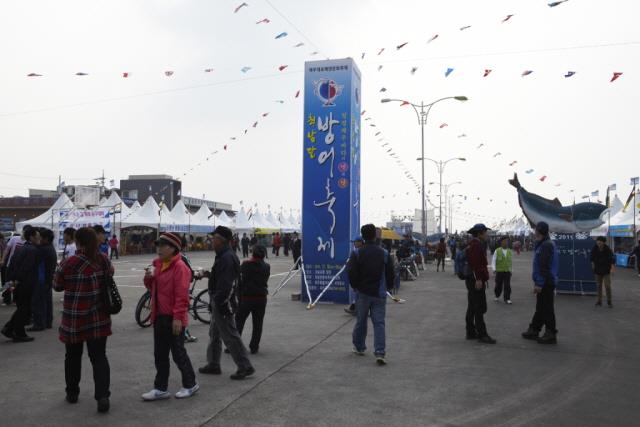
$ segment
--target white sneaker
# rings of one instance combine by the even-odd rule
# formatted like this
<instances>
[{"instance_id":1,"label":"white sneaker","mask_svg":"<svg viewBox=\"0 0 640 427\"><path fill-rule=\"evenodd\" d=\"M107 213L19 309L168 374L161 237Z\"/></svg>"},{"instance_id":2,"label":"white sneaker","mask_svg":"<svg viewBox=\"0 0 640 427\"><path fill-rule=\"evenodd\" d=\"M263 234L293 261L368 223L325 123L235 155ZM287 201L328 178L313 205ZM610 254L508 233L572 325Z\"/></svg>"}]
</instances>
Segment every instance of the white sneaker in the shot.
<instances>
[{"instance_id":1,"label":"white sneaker","mask_svg":"<svg viewBox=\"0 0 640 427\"><path fill-rule=\"evenodd\" d=\"M187 398L193 396L199 389L199 384L196 383L193 387L188 389L186 388L181 388L175 395L176 398L179 399Z\"/></svg>"},{"instance_id":2,"label":"white sneaker","mask_svg":"<svg viewBox=\"0 0 640 427\"><path fill-rule=\"evenodd\" d=\"M511 300L507 300L506 303L510 305L512 304L512 301Z\"/></svg>"},{"instance_id":3,"label":"white sneaker","mask_svg":"<svg viewBox=\"0 0 640 427\"><path fill-rule=\"evenodd\" d=\"M365 355L364 351L360 351L358 350L354 347L352 350L353 353L359 356L363 356Z\"/></svg>"},{"instance_id":4,"label":"white sneaker","mask_svg":"<svg viewBox=\"0 0 640 427\"><path fill-rule=\"evenodd\" d=\"M167 391L163 391L156 389L155 389L143 394L141 396L144 401L151 401L162 400L167 399L171 397L171 394Z\"/></svg>"}]
</instances>

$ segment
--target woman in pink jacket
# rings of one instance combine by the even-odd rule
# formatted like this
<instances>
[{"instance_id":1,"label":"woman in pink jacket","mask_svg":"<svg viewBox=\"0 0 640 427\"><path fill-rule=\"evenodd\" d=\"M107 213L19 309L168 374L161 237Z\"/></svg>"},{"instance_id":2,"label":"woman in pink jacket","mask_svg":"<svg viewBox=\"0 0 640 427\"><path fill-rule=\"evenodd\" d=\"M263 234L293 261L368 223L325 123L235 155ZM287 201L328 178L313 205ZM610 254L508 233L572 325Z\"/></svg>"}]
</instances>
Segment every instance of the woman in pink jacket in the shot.
<instances>
[{"instance_id":1,"label":"woman in pink jacket","mask_svg":"<svg viewBox=\"0 0 640 427\"><path fill-rule=\"evenodd\" d=\"M151 291L152 307L151 317L154 327L154 350L155 364L157 372L153 389L141 396L144 401L152 401L166 399L172 395L167 391L170 368L169 353L170 351L174 360L182 375L182 382L183 388L174 395L177 399L190 397L199 390L191 362L184 346L184 331L188 323L189 289L191 278L191 271L182 260L180 252L181 244L180 238L172 233L162 233L156 243L158 257L153 263L154 268L153 272L148 270L144 278L144 284Z\"/></svg>"}]
</instances>

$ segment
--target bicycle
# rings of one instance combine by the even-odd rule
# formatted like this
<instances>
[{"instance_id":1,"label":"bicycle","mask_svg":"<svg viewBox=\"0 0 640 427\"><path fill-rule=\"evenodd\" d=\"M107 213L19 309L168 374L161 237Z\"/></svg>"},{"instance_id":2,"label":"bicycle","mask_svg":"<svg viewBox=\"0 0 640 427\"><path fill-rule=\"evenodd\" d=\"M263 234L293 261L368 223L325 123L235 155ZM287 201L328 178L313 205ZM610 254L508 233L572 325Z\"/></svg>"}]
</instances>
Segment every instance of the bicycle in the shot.
<instances>
[{"instance_id":1,"label":"bicycle","mask_svg":"<svg viewBox=\"0 0 640 427\"><path fill-rule=\"evenodd\" d=\"M194 319L206 324L210 324L211 319L210 304L208 289L201 290L194 298L195 284L206 276L197 271L192 281L189 291L189 298L190 302L188 311ZM151 326L151 294L148 289L140 298L137 304L135 312L135 319L139 327L146 328Z\"/></svg>"}]
</instances>

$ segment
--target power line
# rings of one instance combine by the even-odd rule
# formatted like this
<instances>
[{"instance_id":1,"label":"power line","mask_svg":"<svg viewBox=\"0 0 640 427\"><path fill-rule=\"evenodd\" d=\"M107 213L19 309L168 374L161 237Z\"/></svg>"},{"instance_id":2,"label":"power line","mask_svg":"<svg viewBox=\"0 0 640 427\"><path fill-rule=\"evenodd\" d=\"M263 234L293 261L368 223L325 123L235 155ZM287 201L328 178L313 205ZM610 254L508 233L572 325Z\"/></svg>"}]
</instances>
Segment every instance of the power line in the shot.
<instances>
[{"instance_id":1,"label":"power line","mask_svg":"<svg viewBox=\"0 0 640 427\"><path fill-rule=\"evenodd\" d=\"M283 19L297 32L317 51L322 54L321 50L319 49L317 45L290 20L279 10L274 6L270 0L265 0L266 3Z\"/></svg>"},{"instance_id":2,"label":"power line","mask_svg":"<svg viewBox=\"0 0 640 427\"><path fill-rule=\"evenodd\" d=\"M302 70L294 71L280 72L276 74L272 74L252 77L247 77L239 79L234 79L205 84L187 86L179 88L154 91L118 97L106 98L79 103L54 106L37 109L6 113L0 113L0 118L14 116L45 112L100 104L144 97L149 96L161 95L202 88L220 86L247 81L252 81L273 78L302 72Z\"/></svg>"}]
</instances>

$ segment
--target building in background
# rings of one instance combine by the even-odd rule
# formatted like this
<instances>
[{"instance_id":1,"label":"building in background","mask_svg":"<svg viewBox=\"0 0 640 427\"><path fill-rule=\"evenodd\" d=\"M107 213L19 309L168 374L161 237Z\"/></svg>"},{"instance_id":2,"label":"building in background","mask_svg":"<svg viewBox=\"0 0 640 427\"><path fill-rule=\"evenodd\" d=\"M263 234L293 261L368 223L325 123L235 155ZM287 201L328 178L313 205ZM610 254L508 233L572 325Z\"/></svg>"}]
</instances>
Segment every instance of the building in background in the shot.
<instances>
[{"instance_id":1,"label":"building in background","mask_svg":"<svg viewBox=\"0 0 640 427\"><path fill-rule=\"evenodd\" d=\"M58 191L54 190L34 189L29 189L28 192L30 198L33 197L57 198L59 194Z\"/></svg>"},{"instance_id":2,"label":"building in background","mask_svg":"<svg viewBox=\"0 0 640 427\"><path fill-rule=\"evenodd\" d=\"M182 183L171 176L162 175L129 175L128 179L120 180L120 196L126 203L130 204L137 201L142 205L151 195L159 204L162 200L170 210L179 199L182 192Z\"/></svg>"},{"instance_id":3,"label":"building in background","mask_svg":"<svg viewBox=\"0 0 640 427\"><path fill-rule=\"evenodd\" d=\"M54 197L44 197L39 195L27 197L0 197L0 231L13 231L17 222L28 220L36 217L44 213L54 204L58 197L57 193Z\"/></svg>"}]
</instances>

